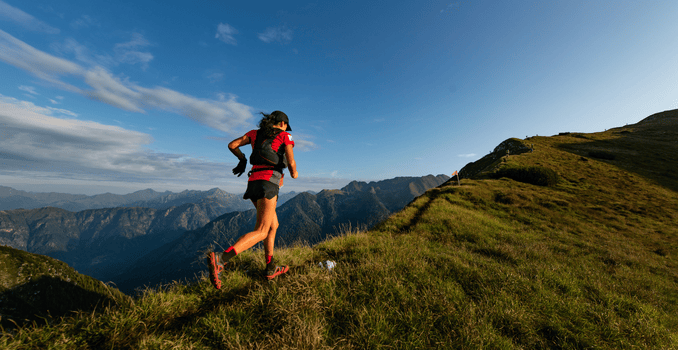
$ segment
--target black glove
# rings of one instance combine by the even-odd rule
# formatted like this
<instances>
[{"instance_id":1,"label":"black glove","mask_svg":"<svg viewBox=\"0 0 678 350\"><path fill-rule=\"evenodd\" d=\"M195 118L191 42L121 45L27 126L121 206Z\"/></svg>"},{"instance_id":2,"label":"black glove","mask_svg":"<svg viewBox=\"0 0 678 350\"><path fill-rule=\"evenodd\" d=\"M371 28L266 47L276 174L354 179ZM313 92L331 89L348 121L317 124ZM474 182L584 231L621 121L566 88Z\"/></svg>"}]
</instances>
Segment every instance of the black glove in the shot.
<instances>
[{"instance_id":1,"label":"black glove","mask_svg":"<svg viewBox=\"0 0 678 350\"><path fill-rule=\"evenodd\" d=\"M239 177L245 172L247 165L247 159L245 158L241 158L239 164L234 168L233 169L233 174L238 176Z\"/></svg>"}]
</instances>

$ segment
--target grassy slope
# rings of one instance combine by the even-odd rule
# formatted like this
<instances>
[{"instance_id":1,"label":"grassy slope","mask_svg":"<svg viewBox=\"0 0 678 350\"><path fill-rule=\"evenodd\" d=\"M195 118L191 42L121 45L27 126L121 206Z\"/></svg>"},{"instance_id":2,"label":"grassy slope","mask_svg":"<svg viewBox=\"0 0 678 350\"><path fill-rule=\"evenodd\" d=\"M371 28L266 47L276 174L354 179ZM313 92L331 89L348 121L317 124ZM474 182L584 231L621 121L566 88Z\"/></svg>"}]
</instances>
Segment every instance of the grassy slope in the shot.
<instances>
[{"instance_id":1,"label":"grassy slope","mask_svg":"<svg viewBox=\"0 0 678 350\"><path fill-rule=\"evenodd\" d=\"M462 180L462 186L447 185L431 190L370 232L350 233L315 246L277 250L277 259L293 266L289 274L267 284L259 271L263 268L262 251L243 252L223 277L224 289L216 292L204 278L193 286L177 283L159 290L150 290L133 305L99 315L83 315L50 327L26 329L0 339L0 346L12 349L37 347L70 348L184 348L188 349L231 348L479 348L532 349L544 348L665 349L678 348L678 230L674 225L678 216L674 163L661 162L676 155L675 143L657 146L658 137L643 143L643 127L612 130L602 133L530 138L536 151L508 157L500 165L543 166L559 171L562 180L556 187L540 187L506 179ZM589 151L603 149L617 155L615 160L588 158ZM338 264L331 273L316 266L317 262L330 259Z\"/></svg>"},{"instance_id":2,"label":"grassy slope","mask_svg":"<svg viewBox=\"0 0 678 350\"><path fill-rule=\"evenodd\" d=\"M116 289L105 285L100 281L88 276L79 274L65 263L43 255L34 254L8 247L0 246L0 325L7 330L13 329L16 325L37 324L58 321L59 318L72 315L74 311L89 312L97 308L101 309L107 306L113 306L132 301L128 297Z\"/></svg>"}]
</instances>

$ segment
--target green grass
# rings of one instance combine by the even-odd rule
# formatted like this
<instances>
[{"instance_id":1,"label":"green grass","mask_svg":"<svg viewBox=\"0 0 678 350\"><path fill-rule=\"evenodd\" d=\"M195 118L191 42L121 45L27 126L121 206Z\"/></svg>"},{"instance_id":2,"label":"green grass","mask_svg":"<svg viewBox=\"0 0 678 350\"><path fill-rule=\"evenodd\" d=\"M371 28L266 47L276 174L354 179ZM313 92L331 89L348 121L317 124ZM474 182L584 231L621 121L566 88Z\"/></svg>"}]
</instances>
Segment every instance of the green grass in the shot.
<instances>
[{"instance_id":1,"label":"green grass","mask_svg":"<svg viewBox=\"0 0 678 350\"><path fill-rule=\"evenodd\" d=\"M538 186L505 178L472 180L465 179L429 191L373 229L362 233L349 228L345 234L312 247L300 246L276 251L276 259L292 266L289 273L270 283L263 278L263 252L255 249L241 254L222 277L223 290L214 290L204 276L195 284L176 283L147 291L128 305L80 315L46 326L26 327L0 337L0 347L10 349L48 348L52 349L97 348L144 349L268 349L392 348L525 349L678 349L678 228L678 199L673 168L663 162L658 171L637 168L635 164L651 162L654 151L658 160L673 154L671 150L647 151L640 147L636 154L618 150L632 136L639 139L640 129L624 135L614 130L603 133L530 138L536 151L509 156L495 165L551 168L561 179L555 186ZM589 158L587 153L606 143L614 159ZM317 266L318 261L333 260L338 266L330 272ZM647 156L635 160L638 152Z\"/></svg>"},{"instance_id":2,"label":"green grass","mask_svg":"<svg viewBox=\"0 0 678 350\"><path fill-rule=\"evenodd\" d=\"M63 317L71 315L73 310L82 311L90 311L107 307L113 307L130 302L130 298L116 289L106 285L98 280L78 273L65 263L43 255L33 254L5 246L0 246L0 313L0 326L4 329L10 330L18 326L24 326L30 324L36 325L57 322Z\"/></svg>"}]
</instances>

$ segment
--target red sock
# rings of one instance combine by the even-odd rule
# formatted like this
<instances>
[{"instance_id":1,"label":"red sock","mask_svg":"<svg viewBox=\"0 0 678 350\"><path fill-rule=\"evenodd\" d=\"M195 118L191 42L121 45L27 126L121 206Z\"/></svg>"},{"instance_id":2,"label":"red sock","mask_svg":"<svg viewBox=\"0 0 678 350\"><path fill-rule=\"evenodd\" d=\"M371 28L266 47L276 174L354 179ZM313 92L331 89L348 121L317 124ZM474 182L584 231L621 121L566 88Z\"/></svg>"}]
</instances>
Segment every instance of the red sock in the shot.
<instances>
[{"instance_id":1,"label":"red sock","mask_svg":"<svg viewBox=\"0 0 678 350\"><path fill-rule=\"evenodd\" d=\"M228 262L229 260L237 255L237 251L231 246L222 253L222 261L224 262Z\"/></svg>"},{"instance_id":2,"label":"red sock","mask_svg":"<svg viewBox=\"0 0 678 350\"><path fill-rule=\"evenodd\" d=\"M266 255L266 263L267 265L271 263L273 256L271 255Z\"/></svg>"}]
</instances>

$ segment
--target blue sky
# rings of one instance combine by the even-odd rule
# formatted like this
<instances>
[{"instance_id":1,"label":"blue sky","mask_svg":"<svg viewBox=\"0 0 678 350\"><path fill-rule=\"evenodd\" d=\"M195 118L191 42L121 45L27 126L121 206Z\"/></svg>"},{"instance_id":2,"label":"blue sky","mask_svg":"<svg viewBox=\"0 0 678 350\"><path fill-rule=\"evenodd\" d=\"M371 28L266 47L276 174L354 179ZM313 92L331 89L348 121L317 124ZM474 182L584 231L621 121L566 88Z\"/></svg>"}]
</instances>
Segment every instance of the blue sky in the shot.
<instances>
[{"instance_id":1,"label":"blue sky","mask_svg":"<svg viewBox=\"0 0 678 350\"><path fill-rule=\"evenodd\" d=\"M565 131L595 132L636 122L656 112L678 108L678 21L678 1L349 1L335 2L279 1L42 1L0 0L0 184L24 190L93 194L108 192L124 194L148 187L158 191L219 188L232 193L244 193L246 178L231 175L236 160L227 149L227 142L256 127L260 112L283 111L290 117L300 178L287 178L282 192L339 188L353 180L373 181L401 176L448 175L485 155L506 138L556 134Z\"/></svg>"}]
</instances>

